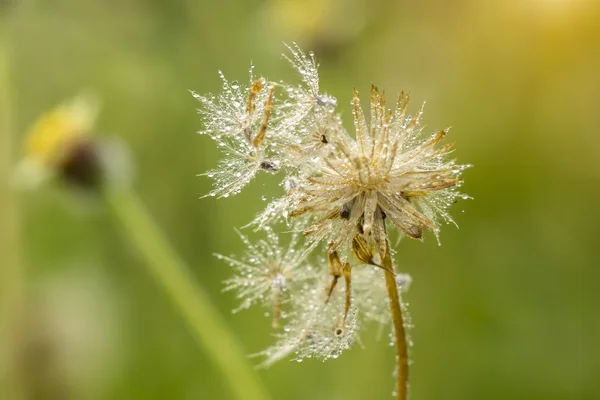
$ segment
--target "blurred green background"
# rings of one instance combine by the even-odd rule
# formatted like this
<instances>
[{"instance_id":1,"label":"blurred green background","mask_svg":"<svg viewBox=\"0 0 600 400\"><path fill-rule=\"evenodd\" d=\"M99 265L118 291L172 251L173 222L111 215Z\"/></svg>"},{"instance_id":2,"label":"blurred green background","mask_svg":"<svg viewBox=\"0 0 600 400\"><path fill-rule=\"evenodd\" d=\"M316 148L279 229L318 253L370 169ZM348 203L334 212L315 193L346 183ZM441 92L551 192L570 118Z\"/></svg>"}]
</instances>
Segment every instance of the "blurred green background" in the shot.
<instances>
[{"instance_id":1,"label":"blurred green background","mask_svg":"<svg viewBox=\"0 0 600 400\"><path fill-rule=\"evenodd\" d=\"M426 99L425 121L430 131L450 126L458 161L476 165L465 173L464 190L476 200L459 202L452 211L461 229L443 228L440 248L431 234L423 242L401 241L399 248L400 269L413 275L414 283L406 298L413 318L412 399L600 400L600 210L600 3L591 0L421 1L417 2L342 0L193 1L189 0L3 1L3 44L11 47L10 74L1 90L8 99L3 117L12 121L13 142L3 130L2 161L18 156L20 138L40 113L90 87L104 100L99 129L128 143L136 166L135 188L236 332L249 355L272 343L270 322L259 308L232 316L233 294L221 294L221 281L230 275L228 266L213 259L212 252L239 253L242 249L231 228L244 225L264 204L260 195L279 195L276 181L263 176L234 199L198 198L209 191L210 181L195 175L216 165L217 153L208 138L194 134L201 127L189 89L203 93L219 91L218 68L230 79L245 80L251 60L262 74L274 80L297 78L281 56L284 42L296 41L306 50L314 50L321 65L321 88L336 97L346 117L353 85L365 94L371 82L391 93L409 89L413 97L413 111ZM230 394L220 376L197 347L181 319L100 204L48 188L14 198L3 175L0 262L5 288L19 287L17 264L26 272L27 301L35 311L23 333L33 345L25 360L29 385L39 385L38 399L227 399ZM385 339L376 340L377 327L366 327L361 336L364 348L357 346L337 360L326 362L283 362L259 372L274 399L391 399L393 352Z\"/></svg>"}]
</instances>

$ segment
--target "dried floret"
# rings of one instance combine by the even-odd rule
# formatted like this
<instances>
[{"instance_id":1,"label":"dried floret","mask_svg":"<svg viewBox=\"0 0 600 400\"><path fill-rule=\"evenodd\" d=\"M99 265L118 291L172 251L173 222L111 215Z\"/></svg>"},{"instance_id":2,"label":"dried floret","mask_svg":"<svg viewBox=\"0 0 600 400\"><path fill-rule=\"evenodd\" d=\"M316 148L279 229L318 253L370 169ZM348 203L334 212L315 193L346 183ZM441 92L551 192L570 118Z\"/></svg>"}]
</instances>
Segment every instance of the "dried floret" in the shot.
<instances>
[{"instance_id":1,"label":"dried floret","mask_svg":"<svg viewBox=\"0 0 600 400\"><path fill-rule=\"evenodd\" d=\"M216 257L229 263L235 270L235 275L225 282L225 291L236 291L241 304L234 312L248 308L258 302L271 310L273 314L273 326L277 327L282 316L284 304L288 303L294 292L289 290L295 286L301 286L303 282L313 277L312 267L306 260L306 254L296 248L300 239L298 234L293 234L286 248L280 246L278 236L270 230L266 232L266 239L253 244L246 236L238 232L247 249L243 256L239 259L216 254Z\"/></svg>"},{"instance_id":2,"label":"dried floret","mask_svg":"<svg viewBox=\"0 0 600 400\"><path fill-rule=\"evenodd\" d=\"M265 138L269 130L276 138L276 118L272 115L275 101L275 86L262 78L255 80L250 68L250 85L242 85L236 81L229 82L220 71L219 73L223 82L222 92L218 95L210 95L204 96L192 91L192 95L202 104L198 111L202 117L204 129L198 132L208 136L216 142L218 147L222 150L224 157L217 168L202 175L213 178L215 189L208 195L222 197L226 197L239 193L254 177L258 171L265 171L271 173L279 172L280 161L275 153L269 151L269 147L265 143Z\"/></svg>"},{"instance_id":3,"label":"dried floret","mask_svg":"<svg viewBox=\"0 0 600 400\"><path fill-rule=\"evenodd\" d=\"M394 110L386 109L386 97L373 86L371 92L371 122L367 124L356 89L353 98L353 112L356 137L352 138L340 127L331 131L329 152L320 163L311 163L306 166L312 169L296 191L290 195L294 196L292 216L309 214L314 216L313 224L305 232L317 240L325 239L334 243L333 250L343 246L359 234L373 238L382 254L386 251L386 240L383 231L386 217L408 237L420 239L425 228L430 228L438 235L437 214L450 221L445 209L458 197L463 196L454 189L460 181L459 175L465 167L445 158L451 152L451 145L435 147L448 132L444 130L427 137L423 137L420 122L421 112L414 116L407 116L408 98L402 94Z\"/></svg>"},{"instance_id":4,"label":"dried floret","mask_svg":"<svg viewBox=\"0 0 600 400\"><path fill-rule=\"evenodd\" d=\"M261 366L266 367L282 359L291 359L299 361L309 358L314 358L324 361L332 358L336 358L345 350L349 349L357 339L358 319L358 310L357 306L352 306L344 318L344 312L346 304L346 290L344 286L337 286L331 294L328 293L329 283L319 280L314 286L306 289L294 301L294 313L288 324L284 328L284 332L277 335L278 341L272 346L258 354L265 358Z\"/></svg>"},{"instance_id":5,"label":"dried floret","mask_svg":"<svg viewBox=\"0 0 600 400\"><path fill-rule=\"evenodd\" d=\"M283 54L301 78L302 83L297 85L291 85L281 82L288 99L281 105L282 115L282 125L288 136L288 140L290 144L304 143L306 138L316 134L306 129L307 119L310 119L313 113L320 115L310 123L317 126L320 121L337 108L337 101L333 96L320 92L319 84L318 65L313 52L305 53L299 48L297 44L293 42L292 46L286 45L290 55Z\"/></svg>"}]
</instances>

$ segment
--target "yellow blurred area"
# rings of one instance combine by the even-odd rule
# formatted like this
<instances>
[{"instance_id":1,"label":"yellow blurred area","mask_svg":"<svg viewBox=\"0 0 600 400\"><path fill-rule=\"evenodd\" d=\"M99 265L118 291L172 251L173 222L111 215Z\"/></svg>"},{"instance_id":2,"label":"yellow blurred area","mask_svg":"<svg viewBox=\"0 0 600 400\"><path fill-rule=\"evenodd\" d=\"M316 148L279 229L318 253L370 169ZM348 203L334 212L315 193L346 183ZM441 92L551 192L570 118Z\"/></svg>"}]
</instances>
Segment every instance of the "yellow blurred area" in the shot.
<instances>
[{"instance_id":1,"label":"yellow blurred area","mask_svg":"<svg viewBox=\"0 0 600 400\"><path fill-rule=\"evenodd\" d=\"M25 157L31 157L37 159L50 168L56 166L62 159L65 155L66 149L79 137L88 135L93 127L94 121L97 113L89 103L82 98L74 100L71 104L60 106L46 113L36 121L34 125L28 132L25 145Z\"/></svg>"},{"instance_id":2,"label":"yellow blurred area","mask_svg":"<svg viewBox=\"0 0 600 400\"><path fill-rule=\"evenodd\" d=\"M246 225L265 204L261 197L276 197L281 190L276 179L264 175L238 196L228 199L198 198L210 191L210 181L197 175L215 166L219 155L211 141L194 133L200 129L195 102L187 91L217 92L221 85L217 69L231 79L246 80L251 60L256 72L276 81L298 79L282 56L284 42L297 41L305 51L314 50L320 66L322 90L336 97L343 117L348 120L353 86L366 95L372 81L392 98L402 90L411 91L414 112L427 100L423 118L430 132L452 126L447 141L454 141L458 161L475 165L464 173L464 191L475 198L457 203L451 211L461 229L442 227L440 248L431 234L422 242L402 240L397 247L398 268L414 278L406 299L412 317L411 398L415 400L592 400L600 398L600 317L600 255L596 241L600 236L600 112L600 2L591 0L402 1L330 0L304 2L287 0L242 1L136 0L127 1L0 1L5 46L10 46L10 75L1 79L3 95L11 94L0 115L12 119L12 140L2 141L2 158L15 160L29 129L39 115L90 87L102 99L103 109L94 126L97 133L122 137L129 145L137 170L136 190L240 338L249 355L263 349L273 341L269 318L259 309L230 315L236 303L232 294L222 292L222 281L231 275L228 266L213 258L212 253L239 254L242 249L232 228ZM0 186L0 271L18 285L23 278L11 269L20 257L30 312L13 328L23 337L45 346L24 346L28 368L21 369L21 378L40 399L228 399L224 380L196 346L185 325L101 207L49 188L15 197L7 181L11 171L2 171ZM391 399L393 351L375 325L361 330L361 344L331 362L283 362L259 373L274 399ZM72 131L70 120L51 114L38 131ZM33 143L34 152L48 153L55 136L45 134ZM0 400L12 400L5 390L14 379L6 374L0 382ZM18 214L20 226L16 230L7 218Z\"/></svg>"}]
</instances>

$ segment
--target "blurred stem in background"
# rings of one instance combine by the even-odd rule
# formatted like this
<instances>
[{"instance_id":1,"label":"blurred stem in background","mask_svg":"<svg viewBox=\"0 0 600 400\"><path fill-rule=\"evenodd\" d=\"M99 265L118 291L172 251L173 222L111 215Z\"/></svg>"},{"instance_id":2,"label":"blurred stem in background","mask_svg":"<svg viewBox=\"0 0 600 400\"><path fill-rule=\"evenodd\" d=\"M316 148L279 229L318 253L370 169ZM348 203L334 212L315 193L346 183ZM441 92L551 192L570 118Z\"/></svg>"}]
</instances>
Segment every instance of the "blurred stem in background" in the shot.
<instances>
[{"instance_id":1,"label":"blurred stem in background","mask_svg":"<svg viewBox=\"0 0 600 400\"><path fill-rule=\"evenodd\" d=\"M231 390L237 399L269 399L257 375L246 358L242 349L235 337L207 295L199 286L194 284L194 278L188 271L185 265L168 243L167 240L153 221L140 200L130 189L116 189L106 188L104 194L109 209L122 226L124 231L145 261L150 273L163 288L191 328L193 335L208 357L217 365L229 384Z\"/></svg>"},{"instance_id":2,"label":"blurred stem in background","mask_svg":"<svg viewBox=\"0 0 600 400\"><path fill-rule=\"evenodd\" d=\"M269 399L256 373L252 368L235 336L212 303L209 297L194 281L186 266L170 245L130 186L118 181L116 171L119 163L112 158L111 147L101 140L94 140L94 123L98 110L97 98L85 93L68 102L65 102L43 114L31 128L24 142L25 153L19 171L23 184L34 186L50 181L102 197L111 215L120 223L127 237L142 258L151 276L160 284L183 318L188 324L197 342L224 377L234 398L257 400Z\"/></svg>"},{"instance_id":3,"label":"blurred stem in background","mask_svg":"<svg viewBox=\"0 0 600 400\"><path fill-rule=\"evenodd\" d=\"M19 378L16 357L19 347L19 329L25 309L25 277L19 257L20 248L19 243L20 232L16 192L12 187L12 182L14 138L12 120L11 59L10 32L11 26L9 18L10 6L0 6L0 347L1 367L0 374L0 392L7 395L11 399L21 399L23 394L19 389Z\"/></svg>"}]
</instances>

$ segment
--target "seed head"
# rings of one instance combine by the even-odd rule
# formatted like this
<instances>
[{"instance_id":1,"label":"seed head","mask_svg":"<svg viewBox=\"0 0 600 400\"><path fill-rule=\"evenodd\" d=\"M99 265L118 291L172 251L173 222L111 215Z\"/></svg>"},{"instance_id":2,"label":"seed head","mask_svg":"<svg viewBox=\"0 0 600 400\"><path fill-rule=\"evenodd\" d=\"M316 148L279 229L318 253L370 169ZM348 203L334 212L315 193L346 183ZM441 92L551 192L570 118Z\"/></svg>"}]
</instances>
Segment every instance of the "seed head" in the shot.
<instances>
[{"instance_id":1,"label":"seed head","mask_svg":"<svg viewBox=\"0 0 600 400\"><path fill-rule=\"evenodd\" d=\"M197 132L208 136L215 141L224 154L224 158L219 163L219 167L204 174L213 179L215 188L209 195L211 196L226 197L239 193L254 177L261 170L271 173L278 172L280 162L272 151L266 146L265 139L269 125L276 124L271 119L271 113L274 107L274 96L275 86L271 84L267 85L263 78L254 79L251 66L250 73L250 85L243 85L235 81L229 82L220 71L219 74L223 82L222 91L219 95L212 95L202 96L195 92L191 92L201 105L197 112L203 117L204 129Z\"/></svg>"},{"instance_id":2,"label":"seed head","mask_svg":"<svg viewBox=\"0 0 600 400\"><path fill-rule=\"evenodd\" d=\"M447 133L445 129L425 138L422 133L421 112L413 116L407 115L408 96L401 94L395 108L391 110L386 109L386 96L372 85L370 123L366 122L357 90L353 96L353 116L356 135L352 138L338 122L329 125L328 145L317 162L306 163L303 178L296 190L291 193L291 216L311 215L311 222L305 233L316 240L325 239L333 244L332 251L354 239L357 234L373 239L381 254L385 254L387 246L384 231L384 219L388 219L407 236L420 240L424 229L428 228L439 234L438 215L447 221L452 221L446 210L456 197L463 196L454 189L460 182L460 174L465 167L446 159L453 145L437 146Z\"/></svg>"},{"instance_id":3,"label":"seed head","mask_svg":"<svg viewBox=\"0 0 600 400\"><path fill-rule=\"evenodd\" d=\"M234 267L236 275L226 282L226 290L234 290L241 301L240 309L259 303L274 311L274 326L282 325L276 344L258 354L264 357L264 367L284 358L325 360L337 357L356 342L362 321L375 321L385 325L393 321L389 306L393 297L396 311L400 309L399 295L407 290L411 280L408 275L395 273L390 263L393 250L389 245L386 224L394 226L405 236L421 240L424 230L431 229L438 237L441 221L453 222L446 209L459 197L468 198L457 191L461 181L460 175L467 165L460 165L450 158L452 144L441 145L448 129L427 135L422 124L422 109L412 115L408 113L409 96L402 92L391 109L387 105L386 94L371 86L368 121L363 111L358 93L355 89L352 98L353 136L344 127L335 98L321 91L317 63L313 53L304 54L294 43L285 57L301 76L299 85L252 77L246 86L224 80L222 94L205 96L194 94L201 104L200 113L204 122L202 133L210 136L225 153L217 168L205 174L214 179L213 196L226 197L237 193L260 171L283 175L281 182L282 196L272 199L249 225L266 233L267 238L254 244L241 234L248 251L241 259L219 256ZM289 245L281 246L275 232L285 223L292 233ZM395 285L387 285L383 274L395 274ZM326 256L310 256L315 250L325 250Z\"/></svg>"},{"instance_id":4,"label":"seed head","mask_svg":"<svg viewBox=\"0 0 600 400\"><path fill-rule=\"evenodd\" d=\"M352 306L344 318L346 290L343 286L336 287L328 298L328 283L322 279L316 281L314 285L295 297L293 303L293 312L288 324L284 328L284 332L277 335L278 341L272 346L257 355L265 357L261 366L267 367L284 358L291 358L297 361L302 361L306 358L316 358L324 361L337 358L344 350L349 349L358 337L358 310L357 306Z\"/></svg>"},{"instance_id":5,"label":"seed head","mask_svg":"<svg viewBox=\"0 0 600 400\"><path fill-rule=\"evenodd\" d=\"M217 258L226 261L235 269L235 275L225 282L225 291L237 291L237 297L241 302L240 306L233 311L236 312L242 309L246 309L255 304L261 304L273 312L273 326L278 327L280 318L285 315L283 308L295 293L294 289L313 276L312 266L306 261L306 254L296 249L300 236L294 234L286 248L280 246L278 236L271 231L266 231L266 239L261 240L254 244L244 235L237 231L247 249L243 256L239 259L216 254Z\"/></svg>"}]
</instances>

